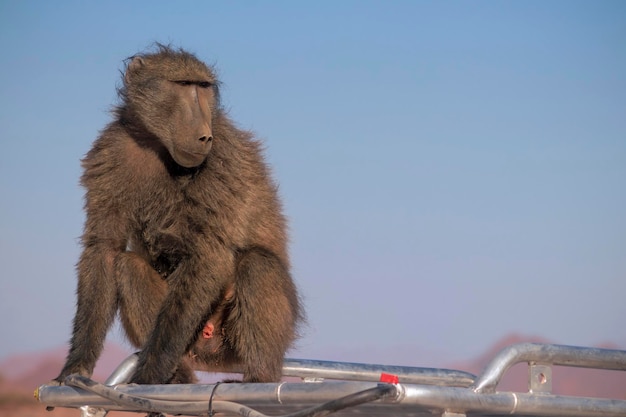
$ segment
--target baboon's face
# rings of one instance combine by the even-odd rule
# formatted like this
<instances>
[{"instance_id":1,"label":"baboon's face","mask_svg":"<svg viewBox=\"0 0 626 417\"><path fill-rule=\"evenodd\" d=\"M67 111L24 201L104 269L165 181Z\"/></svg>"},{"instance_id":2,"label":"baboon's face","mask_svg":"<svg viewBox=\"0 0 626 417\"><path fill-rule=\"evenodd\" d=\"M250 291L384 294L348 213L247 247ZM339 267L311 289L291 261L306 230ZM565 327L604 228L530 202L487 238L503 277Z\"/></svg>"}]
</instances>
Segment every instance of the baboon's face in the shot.
<instances>
[{"instance_id":1,"label":"baboon's face","mask_svg":"<svg viewBox=\"0 0 626 417\"><path fill-rule=\"evenodd\" d=\"M130 62L125 77L126 103L134 117L138 118L147 131L161 142L176 163L187 168L199 166L206 160L213 143L212 121L217 111L217 92L216 81L210 70L198 61L187 58L178 60L174 58L154 56L145 58L137 57Z\"/></svg>"},{"instance_id":2,"label":"baboon's face","mask_svg":"<svg viewBox=\"0 0 626 417\"><path fill-rule=\"evenodd\" d=\"M184 167L191 168L199 165L204 162L212 146L213 139L212 126L212 109L215 99L211 83L207 81L176 80L172 81L168 80L162 83L165 95L164 107L169 108L169 129L166 129L161 139L175 162Z\"/></svg>"}]
</instances>

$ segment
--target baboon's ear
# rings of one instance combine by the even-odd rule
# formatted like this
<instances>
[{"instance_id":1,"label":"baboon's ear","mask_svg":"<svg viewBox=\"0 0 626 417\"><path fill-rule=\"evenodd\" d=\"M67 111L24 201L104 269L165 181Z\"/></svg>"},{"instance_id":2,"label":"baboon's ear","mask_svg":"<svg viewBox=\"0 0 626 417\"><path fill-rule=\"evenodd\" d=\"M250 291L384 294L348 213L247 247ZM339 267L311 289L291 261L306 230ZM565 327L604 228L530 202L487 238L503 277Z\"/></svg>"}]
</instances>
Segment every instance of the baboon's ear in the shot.
<instances>
[{"instance_id":1,"label":"baboon's ear","mask_svg":"<svg viewBox=\"0 0 626 417\"><path fill-rule=\"evenodd\" d=\"M132 57L127 67L126 72L124 78L126 84L128 84L132 75L132 73L134 73L141 69L145 64L144 60L140 57L138 56L134 56L136 57Z\"/></svg>"}]
</instances>

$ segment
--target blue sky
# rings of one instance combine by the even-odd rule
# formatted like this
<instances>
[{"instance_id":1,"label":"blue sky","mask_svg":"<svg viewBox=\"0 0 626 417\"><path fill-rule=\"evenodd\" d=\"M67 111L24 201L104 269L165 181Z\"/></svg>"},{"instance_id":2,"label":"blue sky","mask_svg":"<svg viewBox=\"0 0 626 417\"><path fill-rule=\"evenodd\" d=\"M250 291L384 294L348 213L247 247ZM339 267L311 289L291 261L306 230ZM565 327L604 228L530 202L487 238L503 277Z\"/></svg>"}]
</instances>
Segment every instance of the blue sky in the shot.
<instances>
[{"instance_id":1,"label":"blue sky","mask_svg":"<svg viewBox=\"0 0 626 417\"><path fill-rule=\"evenodd\" d=\"M428 2L411 1L231 2L22 2L0 4L0 193L0 330L0 356L61 346L68 340L74 308L75 267L83 219L79 161L110 117L123 59L157 41L184 47L219 69L224 102L234 120L263 139L290 220L293 270L308 311L309 324L293 356L394 362L394 351L415 351L413 364L472 357L509 333L544 337L558 343L581 345L612 342L626 348L626 46L626 3L620 1Z\"/></svg>"}]
</instances>

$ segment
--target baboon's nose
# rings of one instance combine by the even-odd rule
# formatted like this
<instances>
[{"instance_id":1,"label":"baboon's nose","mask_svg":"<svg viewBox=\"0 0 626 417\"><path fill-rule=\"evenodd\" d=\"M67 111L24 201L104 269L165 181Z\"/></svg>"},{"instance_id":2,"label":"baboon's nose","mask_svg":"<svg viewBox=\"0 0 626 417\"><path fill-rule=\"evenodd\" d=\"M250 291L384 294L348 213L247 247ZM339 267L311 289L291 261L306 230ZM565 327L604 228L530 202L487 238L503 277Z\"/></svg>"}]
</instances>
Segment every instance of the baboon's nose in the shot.
<instances>
[{"instance_id":1,"label":"baboon's nose","mask_svg":"<svg viewBox=\"0 0 626 417\"><path fill-rule=\"evenodd\" d=\"M199 139L200 142L205 143L211 142L213 140L213 136L201 136Z\"/></svg>"}]
</instances>

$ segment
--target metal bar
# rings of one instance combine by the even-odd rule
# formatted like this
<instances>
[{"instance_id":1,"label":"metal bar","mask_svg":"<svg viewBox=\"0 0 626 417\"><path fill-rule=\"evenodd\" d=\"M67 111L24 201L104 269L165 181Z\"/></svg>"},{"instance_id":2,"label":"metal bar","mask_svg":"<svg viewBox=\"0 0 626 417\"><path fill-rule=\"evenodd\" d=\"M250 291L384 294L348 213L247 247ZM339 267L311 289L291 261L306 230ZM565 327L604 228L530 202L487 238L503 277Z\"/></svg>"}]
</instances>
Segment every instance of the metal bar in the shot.
<instances>
[{"instance_id":1,"label":"metal bar","mask_svg":"<svg viewBox=\"0 0 626 417\"><path fill-rule=\"evenodd\" d=\"M613 370L626 370L626 351L547 344L523 343L506 347L498 353L494 359L488 364L483 372L474 383L473 388L476 392L492 393L508 368L519 362L535 362L545 364Z\"/></svg>"},{"instance_id":2,"label":"metal bar","mask_svg":"<svg viewBox=\"0 0 626 417\"><path fill-rule=\"evenodd\" d=\"M402 394L394 400L359 406L358 410L365 413L375 411L385 414L417 413L428 410L439 413L480 414L514 414L532 416L613 417L626 415L626 401L619 400L513 393L478 393L468 388L401 384L397 387ZM291 410L311 404L317 404L375 387L375 383L351 382L325 382L318 383L244 384L221 384L215 390L214 401L224 401L240 403L251 407L277 411ZM180 402L180 409L172 408L167 411L173 413L204 414L207 410L208 399L216 386L212 385L141 385L135 386L121 385L115 388L118 392L145 398L167 400ZM71 407L77 407L86 403L112 410L139 411L140 407L135 408L121 406L85 391L66 386L56 387L42 386L39 391L39 400L47 405ZM198 404L190 409L191 403Z\"/></svg>"},{"instance_id":3,"label":"metal bar","mask_svg":"<svg viewBox=\"0 0 626 417\"><path fill-rule=\"evenodd\" d=\"M113 386L128 382L136 367L138 360L138 354L132 354L123 361L112 373L105 382L105 386ZM81 417L105 417L109 412L103 408L94 407L91 405L85 405L80 407Z\"/></svg>"},{"instance_id":4,"label":"metal bar","mask_svg":"<svg viewBox=\"0 0 626 417\"><path fill-rule=\"evenodd\" d=\"M194 401L207 401L213 391L215 401L228 401L262 405L289 404L295 403L307 405L330 401L336 398L374 387L377 383L363 382L334 382L314 383L226 383L217 386L213 384L140 385L120 385L114 388L120 392L135 396L161 400ZM67 386L53 386L43 385L38 390L38 397L39 401L49 406L61 406L75 408L87 404L100 407L105 405L107 409L120 409L119 407L108 408L114 404L97 395L78 388Z\"/></svg>"},{"instance_id":5,"label":"metal bar","mask_svg":"<svg viewBox=\"0 0 626 417\"><path fill-rule=\"evenodd\" d=\"M120 406L147 412L186 414L193 414L204 413L208 408L210 416L215 411L237 412L244 416L268 417L256 410L233 402L205 400L195 402L191 401L158 400L149 398L145 396L133 396L94 381L88 378L78 375L71 375L65 380L66 384L89 391L109 400ZM399 397L400 392L397 385L389 384L378 384L377 386L353 393L288 415L283 417L320 417L343 409L378 400L383 398L395 402Z\"/></svg>"},{"instance_id":6,"label":"metal bar","mask_svg":"<svg viewBox=\"0 0 626 417\"><path fill-rule=\"evenodd\" d=\"M398 376L401 383L407 383L449 386L468 387L472 385L477 376L470 373L456 370L394 366L355 363L294 359L285 359L283 369L283 375L310 378L319 378L339 380L376 382L380 380L381 373L388 373Z\"/></svg>"},{"instance_id":7,"label":"metal bar","mask_svg":"<svg viewBox=\"0 0 626 417\"><path fill-rule=\"evenodd\" d=\"M138 361L138 356L136 353L127 357L113 372L108 378L105 382L105 385L112 386L128 382L134 371L137 365Z\"/></svg>"},{"instance_id":8,"label":"metal bar","mask_svg":"<svg viewBox=\"0 0 626 417\"><path fill-rule=\"evenodd\" d=\"M506 392L500 393L478 393L468 389L449 387L409 386L405 387L405 398L402 403L409 403L432 409L461 413L496 414L514 414L532 416L559 416L582 417L614 417L626 415L626 401L618 400L548 395L544 394L536 395L531 394Z\"/></svg>"},{"instance_id":9,"label":"metal bar","mask_svg":"<svg viewBox=\"0 0 626 417\"><path fill-rule=\"evenodd\" d=\"M370 364L285 358L283 368L283 376L306 378L317 378L350 381L359 381L378 382L382 372L398 376L401 383L410 383L449 386L469 387L474 383L476 376L470 373L456 370ZM109 379L115 378L111 384L108 379L105 385L115 385L126 382L134 370L137 362L137 355L133 354L128 357L114 372ZM213 367L209 371L231 373L241 373L241 368L235 365L230 367ZM196 370L205 370L200 367Z\"/></svg>"},{"instance_id":10,"label":"metal bar","mask_svg":"<svg viewBox=\"0 0 626 417\"><path fill-rule=\"evenodd\" d=\"M377 415L386 414L420 416L439 414L448 416L465 415L490 415L519 414L529 416L613 417L626 415L626 400L550 395L548 365L560 365L603 369L626 370L626 351L604 349L526 343L506 347L490 362L479 378L465 372L448 370L305 360L285 359L284 375L313 378L340 379L341 381L290 383L155 385L116 385L127 381L136 366L137 355L127 358L106 381L105 385L115 385L116 392L153 401L165 401L171 413L207 414L208 400L237 403L274 415L283 414L309 406L325 403L375 387L382 372L399 375L398 395L393 398L357 406L336 415ZM40 402L49 406L80 408L86 406L99 416L106 410L142 411L140 407L135 408L115 402L81 389L68 386L44 386L36 391ZM537 377L546 377L545 385L540 379L531 393L496 392L495 388L508 368L518 362L529 362ZM224 410L230 413L238 407L229 405Z\"/></svg>"}]
</instances>

